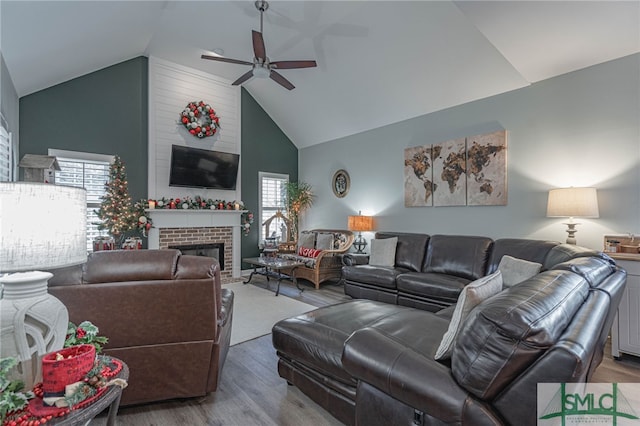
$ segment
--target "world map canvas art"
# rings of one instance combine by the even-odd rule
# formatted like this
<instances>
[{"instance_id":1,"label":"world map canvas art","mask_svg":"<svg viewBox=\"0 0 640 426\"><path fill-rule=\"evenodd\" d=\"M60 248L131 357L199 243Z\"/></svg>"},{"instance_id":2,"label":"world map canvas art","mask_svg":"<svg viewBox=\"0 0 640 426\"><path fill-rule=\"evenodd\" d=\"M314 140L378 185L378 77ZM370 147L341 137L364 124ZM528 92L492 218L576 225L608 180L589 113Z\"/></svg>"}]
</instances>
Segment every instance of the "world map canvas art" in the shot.
<instances>
[{"instance_id":1,"label":"world map canvas art","mask_svg":"<svg viewBox=\"0 0 640 426\"><path fill-rule=\"evenodd\" d=\"M502 130L497 132L452 140L436 144L406 148L404 154L404 184L405 206L410 207L422 206L507 205L506 163L507 155L507 132Z\"/></svg>"}]
</instances>

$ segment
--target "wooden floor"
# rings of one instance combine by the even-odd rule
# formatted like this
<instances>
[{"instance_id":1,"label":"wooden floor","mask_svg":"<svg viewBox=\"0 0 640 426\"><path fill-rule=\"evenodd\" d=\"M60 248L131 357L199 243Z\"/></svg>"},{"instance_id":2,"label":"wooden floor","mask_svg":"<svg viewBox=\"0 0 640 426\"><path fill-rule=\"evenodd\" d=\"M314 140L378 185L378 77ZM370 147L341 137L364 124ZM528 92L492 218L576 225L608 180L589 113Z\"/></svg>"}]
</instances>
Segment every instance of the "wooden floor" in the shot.
<instances>
[{"instance_id":1,"label":"wooden floor","mask_svg":"<svg viewBox=\"0 0 640 426\"><path fill-rule=\"evenodd\" d=\"M277 374L277 358L269 335L236 345L230 348L223 370L222 378L218 391L202 399L180 400L120 408L117 424L121 426L222 425L244 426L265 425L305 426L310 425L342 425L293 386L289 386ZM605 358L593 377L593 382L631 382L640 383L640 358L625 355L618 360L613 360L608 344ZM288 296L318 307L341 302L349 299L337 283L325 283L318 291L308 285L302 284L306 290L301 293L289 282L282 281L280 297ZM106 416L102 415L90 425L106 425ZM266 287L259 279L254 279L255 285Z\"/></svg>"}]
</instances>

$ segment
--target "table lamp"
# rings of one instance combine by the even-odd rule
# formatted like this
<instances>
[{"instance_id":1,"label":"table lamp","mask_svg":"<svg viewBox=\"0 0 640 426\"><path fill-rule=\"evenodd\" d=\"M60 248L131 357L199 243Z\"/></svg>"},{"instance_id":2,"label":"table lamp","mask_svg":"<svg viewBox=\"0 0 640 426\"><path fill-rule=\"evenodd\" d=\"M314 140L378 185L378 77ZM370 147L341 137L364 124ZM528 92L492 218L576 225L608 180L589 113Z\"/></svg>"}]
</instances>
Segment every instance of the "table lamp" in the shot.
<instances>
[{"instance_id":1,"label":"table lamp","mask_svg":"<svg viewBox=\"0 0 640 426\"><path fill-rule=\"evenodd\" d=\"M582 187L584 188L572 187L568 188L561 188L549 190L547 210L547 217L569 217L569 221L565 223L569 228L565 231L569 234L566 243L571 244L576 244L576 240L575 235L577 231L576 227L579 223L574 222L574 217L595 218L599 218L599 213L596 188Z\"/></svg>"},{"instance_id":2,"label":"table lamp","mask_svg":"<svg viewBox=\"0 0 640 426\"><path fill-rule=\"evenodd\" d=\"M366 240L362 237L362 232L367 232L373 230L373 216L363 216L359 210L358 215L353 215L348 217L348 229L352 231L357 231L358 235L354 241L353 246L357 249L356 254L364 254L364 249L366 248L367 244Z\"/></svg>"},{"instance_id":3,"label":"table lamp","mask_svg":"<svg viewBox=\"0 0 640 426\"><path fill-rule=\"evenodd\" d=\"M48 281L53 275L48 272L41 272L36 269L51 269L84 263L87 257L86 232L86 191L82 188L30 182L0 182L0 282L2 293L0 304L0 358L14 357L19 361L18 376L29 390L41 377L41 358L43 354L61 349L64 343L68 326L68 312L61 302L47 292Z\"/></svg>"}]
</instances>

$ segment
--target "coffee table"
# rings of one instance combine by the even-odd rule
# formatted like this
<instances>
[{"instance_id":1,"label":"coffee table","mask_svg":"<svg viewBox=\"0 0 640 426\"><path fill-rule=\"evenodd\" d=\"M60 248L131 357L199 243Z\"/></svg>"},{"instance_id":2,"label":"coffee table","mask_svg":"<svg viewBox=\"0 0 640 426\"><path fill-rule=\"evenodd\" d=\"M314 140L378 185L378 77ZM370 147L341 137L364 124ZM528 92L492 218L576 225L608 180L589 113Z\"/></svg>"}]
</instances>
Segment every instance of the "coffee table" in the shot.
<instances>
[{"instance_id":1,"label":"coffee table","mask_svg":"<svg viewBox=\"0 0 640 426\"><path fill-rule=\"evenodd\" d=\"M255 274L265 276L267 279L267 289L269 286L269 278L273 277L277 278L277 287L275 296L279 296L280 284L283 278L291 279L301 293L304 289L300 287L295 276L295 269L305 264L299 261L283 259L275 257L254 257L252 258L243 258L243 262L253 265L253 269L247 281L244 281L244 284L249 283ZM290 275L283 274L282 269L290 269ZM263 270L258 270L259 267Z\"/></svg>"}]
</instances>

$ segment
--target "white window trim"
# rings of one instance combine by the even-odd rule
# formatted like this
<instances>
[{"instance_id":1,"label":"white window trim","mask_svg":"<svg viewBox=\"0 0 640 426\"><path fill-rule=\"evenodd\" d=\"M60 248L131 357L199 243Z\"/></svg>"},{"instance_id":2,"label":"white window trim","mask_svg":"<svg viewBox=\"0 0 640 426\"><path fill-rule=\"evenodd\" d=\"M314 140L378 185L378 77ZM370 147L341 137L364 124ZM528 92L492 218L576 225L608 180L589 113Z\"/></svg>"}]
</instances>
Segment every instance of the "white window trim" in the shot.
<instances>
[{"instance_id":1,"label":"white window trim","mask_svg":"<svg viewBox=\"0 0 640 426\"><path fill-rule=\"evenodd\" d=\"M280 179L284 180L289 181L289 174L283 174L270 172L266 172L258 171L258 204L259 208L258 217L260 221L259 226L260 226L259 237L260 239L259 244L263 242L261 240L262 236L262 228L263 214L262 191L262 184L263 178L267 178Z\"/></svg>"},{"instance_id":2,"label":"white window trim","mask_svg":"<svg viewBox=\"0 0 640 426\"><path fill-rule=\"evenodd\" d=\"M0 124L0 135L8 140L9 148L9 154L10 156L9 161L10 165L9 176L9 181L15 181L17 176L17 163L18 165L17 156L18 154L16 144L13 140L12 133L7 130L4 124L5 122L4 117L0 115L2 121Z\"/></svg>"}]
</instances>

